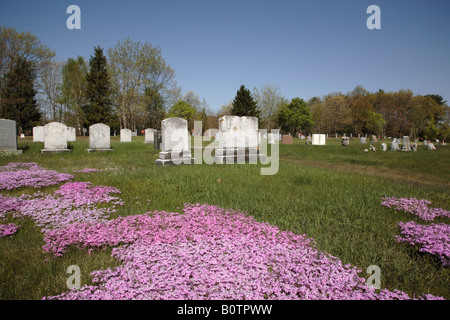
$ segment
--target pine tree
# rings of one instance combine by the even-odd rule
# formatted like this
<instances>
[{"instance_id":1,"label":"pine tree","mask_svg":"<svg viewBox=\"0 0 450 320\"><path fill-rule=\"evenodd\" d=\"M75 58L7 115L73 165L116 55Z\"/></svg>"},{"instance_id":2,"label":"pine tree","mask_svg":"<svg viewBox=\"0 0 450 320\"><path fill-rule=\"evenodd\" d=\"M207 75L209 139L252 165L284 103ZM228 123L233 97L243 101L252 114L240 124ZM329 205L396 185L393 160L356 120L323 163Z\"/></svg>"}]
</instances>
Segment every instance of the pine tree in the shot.
<instances>
[{"instance_id":1,"label":"pine tree","mask_svg":"<svg viewBox=\"0 0 450 320\"><path fill-rule=\"evenodd\" d=\"M89 66L89 71L86 78L87 82L87 98L88 102L87 105L83 106L83 111L85 116L86 126L88 127L93 124L100 123L104 123L110 125L113 123L113 116L112 111L110 79L108 74L106 57L104 56L103 51L99 46L94 49L94 55L90 57Z\"/></svg>"},{"instance_id":2,"label":"pine tree","mask_svg":"<svg viewBox=\"0 0 450 320\"><path fill-rule=\"evenodd\" d=\"M244 85L241 85L240 89L238 90L235 98L232 103L231 114L237 116L250 116L259 118L260 112L257 108L257 104L254 100L250 92L250 90L246 89Z\"/></svg>"},{"instance_id":3,"label":"pine tree","mask_svg":"<svg viewBox=\"0 0 450 320\"><path fill-rule=\"evenodd\" d=\"M23 133L26 129L30 129L40 121L42 116L38 108L37 103L35 98L36 92L34 88L34 81L35 77L31 62L30 62L20 56L16 62L14 68L7 74L5 87L2 93L1 99L0 118L4 118L17 121L17 127L22 129Z\"/></svg>"}]
</instances>

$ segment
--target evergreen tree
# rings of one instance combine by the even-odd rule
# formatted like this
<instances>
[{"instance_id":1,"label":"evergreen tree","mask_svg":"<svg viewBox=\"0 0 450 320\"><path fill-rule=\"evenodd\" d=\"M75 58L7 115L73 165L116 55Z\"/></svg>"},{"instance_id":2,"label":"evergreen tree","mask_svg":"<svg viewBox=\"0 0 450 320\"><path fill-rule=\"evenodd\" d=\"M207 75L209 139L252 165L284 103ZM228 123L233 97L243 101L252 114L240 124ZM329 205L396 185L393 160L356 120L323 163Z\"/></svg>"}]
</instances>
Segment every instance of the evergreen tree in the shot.
<instances>
[{"instance_id":1,"label":"evergreen tree","mask_svg":"<svg viewBox=\"0 0 450 320\"><path fill-rule=\"evenodd\" d=\"M238 90L235 98L232 103L231 114L237 116L250 116L259 118L260 112L257 108L257 104L254 100L251 94L250 90L246 89L244 85L241 85L240 89Z\"/></svg>"},{"instance_id":2,"label":"evergreen tree","mask_svg":"<svg viewBox=\"0 0 450 320\"><path fill-rule=\"evenodd\" d=\"M112 125L114 119L113 118L111 98L111 92L110 79L108 74L106 57L104 56L103 51L99 46L94 49L94 55L90 57L89 66L89 71L86 78L87 82L87 104L83 106L83 110L87 127L96 123L104 123L108 125Z\"/></svg>"},{"instance_id":3,"label":"evergreen tree","mask_svg":"<svg viewBox=\"0 0 450 320\"><path fill-rule=\"evenodd\" d=\"M17 127L22 129L23 133L26 129L30 129L40 121L42 116L38 108L37 103L35 98L36 92L33 85L35 77L31 62L19 56L12 70L7 74L5 87L2 93L1 98L0 118L4 118L17 121Z\"/></svg>"}]
</instances>

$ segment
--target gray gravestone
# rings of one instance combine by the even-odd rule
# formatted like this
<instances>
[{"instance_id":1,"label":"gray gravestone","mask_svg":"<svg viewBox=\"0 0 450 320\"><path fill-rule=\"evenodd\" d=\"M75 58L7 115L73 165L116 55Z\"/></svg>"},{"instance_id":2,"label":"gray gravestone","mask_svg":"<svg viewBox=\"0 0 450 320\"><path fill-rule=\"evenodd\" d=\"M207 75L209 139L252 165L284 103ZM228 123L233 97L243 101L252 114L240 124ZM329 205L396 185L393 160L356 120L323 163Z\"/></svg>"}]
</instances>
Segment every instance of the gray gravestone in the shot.
<instances>
[{"instance_id":1,"label":"gray gravestone","mask_svg":"<svg viewBox=\"0 0 450 320\"><path fill-rule=\"evenodd\" d=\"M42 126L35 126L37 127L33 127L33 142L44 142L44 127Z\"/></svg>"},{"instance_id":2,"label":"gray gravestone","mask_svg":"<svg viewBox=\"0 0 450 320\"><path fill-rule=\"evenodd\" d=\"M365 137L360 137L360 143L362 144L366 144L367 142L367 138Z\"/></svg>"},{"instance_id":3,"label":"gray gravestone","mask_svg":"<svg viewBox=\"0 0 450 320\"><path fill-rule=\"evenodd\" d=\"M0 154L13 155L17 155L22 153L22 150L17 150L17 129L15 120L4 119L0 119Z\"/></svg>"},{"instance_id":4,"label":"gray gravestone","mask_svg":"<svg viewBox=\"0 0 450 320\"><path fill-rule=\"evenodd\" d=\"M99 123L93 125L89 127L89 149L87 149L88 152L101 151L108 151L113 150L110 146L110 127L105 124Z\"/></svg>"},{"instance_id":5,"label":"gray gravestone","mask_svg":"<svg viewBox=\"0 0 450 320\"><path fill-rule=\"evenodd\" d=\"M403 138L402 151L411 151L410 145L409 136L404 136Z\"/></svg>"},{"instance_id":6,"label":"gray gravestone","mask_svg":"<svg viewBox=\"0 0 450 320\"><path fill-rule=\"evenodd\" d=\"M162 134L160 130L155 130L154 133L154 149L157 150L161 150L162 136Z\"/></svg>"},{"instance_id":7,"label":"gray gravestone","mask_svg":"<svg viewBox=\"0 0 450 320\"><path fill-rule=\"evenodd\" d=\"M382 143L381 145L382 149L382 151L386 151L387 149L387 144L386 143Z\"/></svg>"},{"instance_id":8,"label":"gray gravestone","mask_svg":"<svg viewBox=\"0 0 450 320\"><path fill-rule=\"evenodd\" d=\"M66 152L72 151L67 148L67 126L61 123L57 122L52 122L45 125L44 128L44 149L41 150L41 153Z\"/></svg>"}]
</instances>

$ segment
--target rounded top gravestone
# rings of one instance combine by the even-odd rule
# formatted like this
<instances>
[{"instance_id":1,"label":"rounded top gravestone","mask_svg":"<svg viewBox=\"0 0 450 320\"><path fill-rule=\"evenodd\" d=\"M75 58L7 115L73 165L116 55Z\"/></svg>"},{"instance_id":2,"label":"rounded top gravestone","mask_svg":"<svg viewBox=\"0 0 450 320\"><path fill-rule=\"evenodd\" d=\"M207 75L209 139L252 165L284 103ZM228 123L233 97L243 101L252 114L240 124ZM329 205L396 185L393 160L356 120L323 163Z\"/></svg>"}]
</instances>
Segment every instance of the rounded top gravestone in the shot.
<instances>
[{"instance_id":1,"label":"rounded top gravestone","mask_svg":"<svg viewBox=\"0 0 450 320\"><path fill-rule=\"evenodd\" d=\"M44 125L44 149L67 149L67 126L61 123L57 122L52 122Z\"/></svg>"},{"instance_id":2,"label":"rounded top gravestone","mask_svg":"<svg viewBox=\"0 0 450 320\"><path fill-rule=\"evenodd\" d=\"M89 128L89 145L90 149L110 149L110 128L108 125L100 123L96 123L98 124L91 125Z\"/></svg>"}]
</instances>

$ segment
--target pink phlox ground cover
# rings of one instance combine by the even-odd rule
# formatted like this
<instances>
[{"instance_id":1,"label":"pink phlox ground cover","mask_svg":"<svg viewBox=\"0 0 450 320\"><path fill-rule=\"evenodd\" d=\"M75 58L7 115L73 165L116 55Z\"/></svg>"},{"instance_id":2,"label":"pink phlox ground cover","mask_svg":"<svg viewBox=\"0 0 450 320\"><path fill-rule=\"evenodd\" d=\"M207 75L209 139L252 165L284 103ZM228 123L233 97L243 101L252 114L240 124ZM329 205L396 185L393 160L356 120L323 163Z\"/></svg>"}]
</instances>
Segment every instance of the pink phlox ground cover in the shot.
<instances>
[{"instance_id":1,"label":"pink phlox ground cover","mask_svg":"<svg viewBox=\"0 0 450 320\"><path fill-rule=\"evenodd\" d=\"M419 200L415 198L406 198L384 197L382 203L382 205L389 208L392 208L399 211L405 211L415 215L426 221L431 221L438 217L450 217L450 211L445 210L440 208L434 208L428 207L432 202L425 199Z\"/></svg>"},{"instance_id":2,"label":"pink phlox ground cover","mask_svg":"<svg viewBox=\"0 0 450 320\"><path fill-rule=\"evenodd\" d=\"M58 184L73 179L73 175L62 173L52 170L48 170L41 167L36 163L31 162L29 163L10 163L4 166L0 167L0 189L10 190L23 187L41 188L42 187Z\"/></svg>"},{"instance_id":3,"label":"pink phlox ground cover","mask_svg":"<svg viewBox=\"0 0 450 320\"><path fill-rule=\"evenodd\" d=\"M45 233L45 250L59 257L71 246L81 248L100 249L106 246L115 246L111 255L121 261L122 265L113 269L98 270L92 273L94 285L88 285L46 299L105 299L109 300L138 299L249 299L395 299L412 299L406 293L396 290L391 291L384 289L378 292L366 285L366 280L358 275L361 271L350 265L343 265L339 259L317 249L313 239L287 231L283 231L267 223L258 222L253 218L240 212L203 204L186 204L183 214L157 211L95 223L79 223ZM423 295L420 299L440 299L432 295Z\"/></svg>"},{"instance_id":4,"label":"pink phlox ground cover","mask_svg":"<svg viewBox=\"0 0 450 320\"><path fill-rule=\"evenodd\" d=\"M429 253L438 256L441 261L443 266L450 267L450 225L442 223L427 225L421 225L413 221L404 223L400 221L399 225L401 229L401 235L396 236L397 241L402 242L406 242L414 246L420 246L419 251Z\"/></svg>"}]
</instances>

